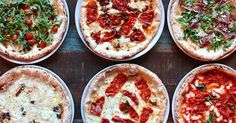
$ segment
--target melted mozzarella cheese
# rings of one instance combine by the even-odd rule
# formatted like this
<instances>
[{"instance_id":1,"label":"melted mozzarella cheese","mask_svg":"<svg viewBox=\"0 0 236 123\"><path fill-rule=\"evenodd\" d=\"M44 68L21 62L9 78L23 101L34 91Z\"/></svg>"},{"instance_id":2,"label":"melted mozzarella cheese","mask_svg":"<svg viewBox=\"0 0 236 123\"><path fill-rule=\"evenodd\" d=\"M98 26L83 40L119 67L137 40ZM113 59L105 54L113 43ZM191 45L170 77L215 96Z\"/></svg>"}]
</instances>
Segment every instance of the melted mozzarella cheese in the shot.
<instances>
[{"instance_id":1,"label":"melted mozzarella cheese","mask_svg":"<svg viewBox=\"0 0 236 123\"><path fill-rule=\"evenodd\" d=\"M58 93L51 87L37 80L30 79L30 78L26 76L23 76L15 82L8 88L6 92L2 93L0 93L0 112L4 113L9 112L11 117L9 121L6 118L4 121L8 122L33 122L34 119L37 122L59 122L62 120L58 118L57 119L57 114L53 111L53 107L57 106L61 103L62 99L61 95ZM23 89L19 92L19 91L23 86ZM19 94L17 95L18 92Z\"/></svg>"},{"instance_id":2,"label":"melted mozzarella cheese","mask_svg":"<svg viewBox=\"0 0 236 123\"><path fill-rule=\"evenodd\" d=\"M89 114L87 117L88 118L88 122L97 123L101 122L101 117L109 119L111 121L112 117L117 116L124 118L133 120L134 119L130 118L129 114L124 114L124 113L120 111L119 107L120 103L128 101L131 106L135 109L139 116L141 115L143 107L150 107L153 109L153 113L152 114L149 118L147 122L148 123L152 123L157 121L161 121L163 116L164 116L165 106L167 102L163 94L160 94L160 90L163 88L159 87L155 88L157 89L150 88L152 92L152 94L159 94L158 96L151 95L150 100L155 102L159 105L157 106L151 106L151 105L144 102L139 93L139 91L135 85L135 80L127 80L125 84L124 84L119 92L113 97L106 97L105 102L103 106L103 110L101 116L99 117ZM105 95L105 91L108 86L109 86L111 81L114 80L115 76L117 76L117 74L112 74L114 75L111 75L104 80L103 80L106 84L97 88L97 92L96 97L101 97ZM122 90L126 90L130 92L135 94L137 96L139 104L137 105L128 97L124 96L121 92ZM89 104L88 108L90 106Z\"/></svg>"}]
</instances>

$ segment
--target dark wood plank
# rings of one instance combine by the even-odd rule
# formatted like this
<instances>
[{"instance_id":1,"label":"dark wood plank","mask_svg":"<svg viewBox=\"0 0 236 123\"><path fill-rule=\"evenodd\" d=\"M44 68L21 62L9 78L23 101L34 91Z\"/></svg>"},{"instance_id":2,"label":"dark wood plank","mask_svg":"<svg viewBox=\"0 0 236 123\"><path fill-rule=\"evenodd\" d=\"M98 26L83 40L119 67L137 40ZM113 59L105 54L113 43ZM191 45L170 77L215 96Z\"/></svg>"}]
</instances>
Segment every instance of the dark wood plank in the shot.
<instances>
[{"instance_id":1,"label":"dark wood plank","mask_svg":"<svg viewBox=\"0 0 236 123\"><path fill-rule=\"evenodd\" d=\"M84 46L78 35L75 27L74 14L75 10L76 0L67 0L70 10L70 18L71 16L70 25L70 29L65 41L59 50L53 56L37 65L45 67L53 71L61 77L65 81L72 93L74 99L76 111L75 116L75 123L82 123L81 119L80 106L80 102L82 93L88 81L98 72L104 68L109 66L121 62L113 62L102 59L95 55ZM201 62L193 59L185 55L174 43L170 35L166 24L163 33L160 39L153 49L145 55L140 58L127 62L129 63L133 63L141 65L149 69L157 74L163 82L167 88L169 93L170 99L171 101L176 86L183 76L192 69L202 64L205 64L205 62ZM0 59L0 75L12 68L18 66L18 65L8 62L1 58ZM235 60L236 56L235 53L229 57L219 62L230 66L236 68ZM166 11L169 0L163 0L164 5ZM170 112L170 116L168 122L173 122Z\"/></svg>"}]
</instances>

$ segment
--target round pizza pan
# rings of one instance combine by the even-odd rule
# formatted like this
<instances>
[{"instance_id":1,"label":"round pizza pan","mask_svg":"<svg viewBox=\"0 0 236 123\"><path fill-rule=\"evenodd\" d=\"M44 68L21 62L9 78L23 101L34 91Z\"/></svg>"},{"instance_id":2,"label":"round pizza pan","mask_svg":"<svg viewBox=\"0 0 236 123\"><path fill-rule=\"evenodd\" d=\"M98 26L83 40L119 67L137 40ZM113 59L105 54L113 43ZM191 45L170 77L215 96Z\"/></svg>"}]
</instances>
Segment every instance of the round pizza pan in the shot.
<instances>
[{"instance_id":1,"label":"round pizza pan","mask_svg":"<svg viewBox=\"0 0 236 123\"><path fill-rule=\"evenodd\" d=\"M76 28L81 40L88 49L98 56L99 56L105 59L112 61L128 61L133 60L142 56L152 49L155 45L161 36L162 33L164 28L165 20L165 12L164 7L162 1L163 0L160 0L161 12L161 19L159 28L155 36L145 49L143 50L131 57L122 59L109 58L102 55L96 52L90 47L85 39L81 30L80 23L79 24L80 20L80 15L82 0L78 0L77 3L75 13L75 18Z\"/></svg>"},{"instance_id":2,"label":"round pizza pan","mask_svg":"<svg viewBox=\"0 0 236 123\"><path fill-rule=\"evenodd\" d=\"M180 50L181 50L187 55L192 58L197 60L206 62L211 61L218 61L223 59L227 57L233 53L234 51L235 53L236 48L233 50L229 52L223 56L218 58L219 59L210 60L212 59L203 59L203 58L192 55L189 54L188 51L181 47L177 42L174 37L175 37L174 34L173 29L172 31L172 26L170 21L171 21L170 17L171 13L170 14L173 0L170 0L169 3L167 13L167 22L168 28L172 38L177 46L178 46Z\"/></svg>"},{"instance_id":3,"label":"round pizza pan","mask_svg":"<svg viewBox=\"0 0 236 123\"><path fill-rule=\"evenodd\" d=\"M45 60L54 54L60 47L64 41L66 37L69 27L70 19L70 15L68 6L66 0L60 0L63 2L66 13L67 18L67 22L66 29L64 33L63 37L60 42L54 50L53 50L48 54L43 57L36 60L30 61L20 61L8 58L9 57L1 56L1 57L10 62L17 64L25 65L29 64L33 64L38 63Z\"/></svg>"},{"instance_id":4,"label":"round pizza pan","mask_svg":"<svg viewBox=\"0 0 236 123\"><path fill-rule=\"evenodd\" d=\"M102 70L95 75L93 77L88 83L85 88L82 95L80 109L81 107L81 113L83 122L85 122L84 106L85 97L88 95L88 91L90 87L90 86L94 79L102 73L107 71L110 70L110 69L120 65L130 64L128 63L124 63L122 64L118 64L110 66ZM168 119L170 110L170 104L168 92L164 84L162 82L160 83L164 88L165 95L167 99L167 104L166 109L163 120L163 123L166 123ZM154 73L158 78L159 80L159 77ZM152 72L149 70L148 70L148 71ZM135 65L137 64L132 64Z\"/></svg>"},{"instance_id":5,"label":"round pizza pan","mask_svg":"<svg viewBox=\"0 0 236 123\"><path fill-rule=\"evenodd\" d=\"M187 79L192 75L199 70L208 66L215 66L222 67L231 71L236 72L234 69L226 65L217 63L211 63L213 64L208 64L202 65L196 68L195 68L186 74L179 83L176 89L175 90L172 100L172 108L171 106L172 110L172 117L174 121L174 123L177 123L175 118L175 116L176 118L175 113L176 99L177 95L179 92L182 86L186 80Z\"/></svg>"},{"instance_id":6,"label":"round pizza pan","mask_svg":"<svg viewBox=\"0 0 236 123\"><path fill-rule=\"evenodd\" d=\"M2 76L10 71L15 70L13 69L24 68L33 68L40 69L50 74L57 79L59 83L57 84L60 84L62 86L66 93L69 98L70 102L71 116L71 118L70 123L73 123L75 110L74 105L74 103L72 95L69 89L63 80L56 74L50 70L46 68L34 65L23 65L25 66L20 66L13 68L2 75Z\"/></svg>"}]
</instances>

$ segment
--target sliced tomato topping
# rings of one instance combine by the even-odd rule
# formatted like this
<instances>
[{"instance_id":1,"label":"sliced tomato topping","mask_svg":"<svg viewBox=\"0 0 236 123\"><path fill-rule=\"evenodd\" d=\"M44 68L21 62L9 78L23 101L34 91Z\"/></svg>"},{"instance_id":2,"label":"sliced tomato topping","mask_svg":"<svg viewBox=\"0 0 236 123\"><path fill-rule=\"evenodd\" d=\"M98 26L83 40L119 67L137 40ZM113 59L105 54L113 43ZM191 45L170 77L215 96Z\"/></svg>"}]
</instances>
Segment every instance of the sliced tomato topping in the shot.
<instances>
[{"instance_id":1,"label":"sliced tomato topping","mask_svg":"<svg viewBox=\"0 0 236 123\"><path fill-rule=\"evenodd\" d=\"M147 84L147 83L144 79L140 78L142 79L137 79L135 83L135 85L138 89L140 92L139 93L141 97L145 102L149 102L149 100L151 96L151 91Z\"/></svg>"},{"instance_id":2,"label":"sliced tomato topping","mask_svg":"<svg viewBox=\"0 0 236 123\"><path fill-rule=\"evenodd\" d=\"M54 34L58 32L59 26L60 25L55 25L52 29L52 33Z\"/></svg>"},{"instance_id":3,"label":"sliced tomato topping","mask_svg":"<svg viewBox=\"0 0 236 123\"><path fill-rule=\"evenodd\" d=\"M136 16L131 15L127 16L128 15L123 15L123 17L125 21L122 25L120 31L121 35L129 35L135 24L137 19Z\"/></svg>"},{"instance_id":4,"label":"sliced tomato topping","mask_svg":"<svg viewBox=\"0 0 236 123\"><path fill-rule=\"evenodd\" d=\"M117 123L135 123L135 122L129 119L122 118L118 116L114 116L112 119L112 121L113 121Z\"/></svg>"},{"instance_id":5,"label":"sliced tomato topping","mask_svg":"<svg viewBox=\"0 0 236 123\"><path fill-rule=\"evenodd\" d=\"M41 41L38 46L41 50L42 49L46 47L47 45L47 43L42 41Z\"/></svg>"},{"instance_id":6,"label":"sliced tomato topping","mask_svg":"<svg viewBox=\"0 0 236 123\"><path fill-rule=\"evenodd\" d=\"M120 110L124 113L128 113L130 116L132 118L136 120L140 119L139 118L139 116L135 109L128 103L130 102L125 102L127 103L121 103L119 106Z\"/></svg>"},{"instance_id":7,"label":"sliced tomato topping","mask_svg":"<svg viewBox=\"0 0 236 123\"><path fill-rule=\"evenodd\" d=\"M102 112L104 103L105 103L105 97L104 96L99 98L97 100L91 104L90 113L96 116L100 116Z\"/></svg>"},{"instance_id":8,"label":"sliced tomato topping","mask_svg":"<svg viewBox=\"0 0 236 123\"><path fill-rule=\"evenodd\" d=\"M112 8L119 10L123 12L127 10L128 6L128 1L126 0L112 0L112 4L113 2Z\"/></svg>"},{"instance_id":9,"label":"sliced tomato topping","mask_svg":"<svg viewBox=\"0 0 236 123\"><path fill-rule=\"evenodd\" d=\"M137 105L139 104L138 99L135 93L130 92L126 90L122 91L122 94L128 97Z\"/></svg>"},{"instance_id":10,"label":"sliced tomato topping","mask_svg":"<svg viewBox=\"0 0 236 123\"><path fill-rule=\"evenodd\" d=\"M32 46L35 44L35 40L28 40L28 44Z\"/></svg>"},{"instance_id":11,"label":"sliced tomato topping","mask_svg":"<svg viewBox=\"0 0 236 123\"><path fill-rule=\"evenodd\" d=\"M139 42L138 43L146 40L146 37L142 31L143 30L138 29L134 29L130 36L131 41L135 42Z\"/></svg>"},{"instance_id":12,"label":"sliced tomato topping","mask_svg":"<svg viewBox=\"0 0 236 123\"><path fill-rule=\"evenodd\" d=\"M25 39L30 40L34 38L34 35L31 33L26 33L25 35Z\"/></svg>"},{"instance_id":13,"label":"sliced tomato topping","mask_svg":"<svg viewBox=\"0 0 236 123\"><path fill-rule=\"evenodd\" d=\"M106 90L105 91L106 96L115 96L119 91L125 83L127 80L127 76L121 73L117 75Z\"/></svg>"},{"instance_id":14,"label":"sliced tomato topping","mask_svg":"<svg viewBox=\"0 0 236 123\"><path fill-rule=\"evenodd\" d=\"M141 22L145 25L143 25L144 28L151 25L153 21L154 17L154 10L148 10L150 11L146 11L140 15L139 20Z\"/></svg>"},{"instance_id":15,"label":"sliced tomato topping","mask_svg":"<svg viewBox=\"0 0 236 123\"><path fill-rule=\"evenodd\" d=\"M20 30L16 30L15 33L17 35L19 35L20 34Z\"/></svg>"},{"instance_id":16,"label":"sliced tomato topping","mask_svg":"<svg viewBox=\"0 0 236 123\"><path fill-rule=\"evenodd\" d=\"M17 36L15 35L11 37L11 39L13 42L17 40Z\"/></svg>"},{"instance_id":17,"label":"sliced tomato topping","mask_svg":"<svg viewBox=\"0 0 236 123\"><path fill-rule=\"evenodd\" d=\"M26 19L25 21L26 25L31 26L33 25L33 21L30 19Z\"/></svg>"},{"instance_id":18,"label":"sliced tomato topping","mask_svg":"<svg viewBox=\"0 0 236 123\"><path fill-rule=\"evenodd\" d=\"M149 107L144 107L141 114L140 119L140 123L146 123L151 115L152 115L153 111L153 109Z\"/></svg>"},{"instance_id":19,"label":"sliced tomato topping","mask_svg":"<svg viewBox=\"0 0 236 123\"><path fill-rule=\"evenodd\" d=\"M101 123L110 123L110 121L108 119L104 118L103 117Z\"/></svg>"}]
</instances>

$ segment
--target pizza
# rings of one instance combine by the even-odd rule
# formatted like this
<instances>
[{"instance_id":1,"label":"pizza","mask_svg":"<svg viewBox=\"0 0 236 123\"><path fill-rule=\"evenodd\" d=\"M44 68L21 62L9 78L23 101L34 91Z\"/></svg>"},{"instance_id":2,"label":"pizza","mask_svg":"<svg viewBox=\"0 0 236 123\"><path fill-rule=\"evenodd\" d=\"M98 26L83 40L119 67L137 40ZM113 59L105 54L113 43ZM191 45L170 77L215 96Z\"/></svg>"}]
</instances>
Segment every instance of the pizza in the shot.
<instances>
[{"instance_id":1,"label":"pizza","mask_svg":"<svg viewBox=\"0 0 236 123\"><path fill-rule=\"evenodd\" d=\"M64 3L60 0L2 0L0 2L0 55L13 60L29 62L37 60L49 54L53 51L59 47L65 34L68 22Z\"/></svg>"},{"instance_id":2,"label":"pizza","mask_svg":"<svg viewBox=\"0 0 236 123\"><path fill-rule=\"evenodd\" d=\"M236 104L236 72L228 67L222 65L214 64L206 65L198 68L189 74L182 80L183 82L179 89L177 90L176 97L173 98L175 103L174 108L174 112L173 112L175 120L178 123L235 123L236 121L236 108L235 110Z\"/></svg>"},{"instance_id":3,"label":"pizza","mask_svg":"<svg viewBox=\"0 0 236 123\"><path fill-rule=\"evenodd\" d=\"M226 57L235 51L236 47L236 4L235 0L173 0L170 6L170 26L171 32L175 42L180 48L182 50L188 55L196 59L203 61L213 61L222 59Z\"/></svg>"},{"instance_id":4,"label":"pizza","mask_svg":"<svg viewBox=\"0 0 236 123\"><path fill-rule=\"evenodd\" d=\"M106 58L113 59L122 59L129 58L135 55L141 51L145 49L155 36L158 30L160 24L161 16L161 0L100 0L82 0L81 6L80 17L80 27L84 38L89 46L95 53L100 55Z\"/></svg>"},{"instance_id":5,"label":"pizza","mask_svg":"<svg viewBox=\"0 0 236 123\"><path fill-rule=\"evenodd\" d=\"M11 70L6 73L0 77L0 123L11 123L15 122L22 123L44 123L48 122L53 123L71 123L72 119L71 103L68 95L58 79L53 75L47 71L37 67L33 66L21 66L23 67L18 67Z\"/></svg>"},{"instance_id":6,"label":"pizza","mask_svg":"<svg viewBox=\"0 0 236 123\"><path fill-rule=\"evenodd\" d=\"M168 95L166 90L160 79L153 73L146 69L140 66L132 64L120 64L111 67L101 72L93 78L84 93L84 97L82 100L82 112L84 115L84 122L87 123L138 123L160 123L165 122L167 113Z\"/></svg>"}]
</instances>

